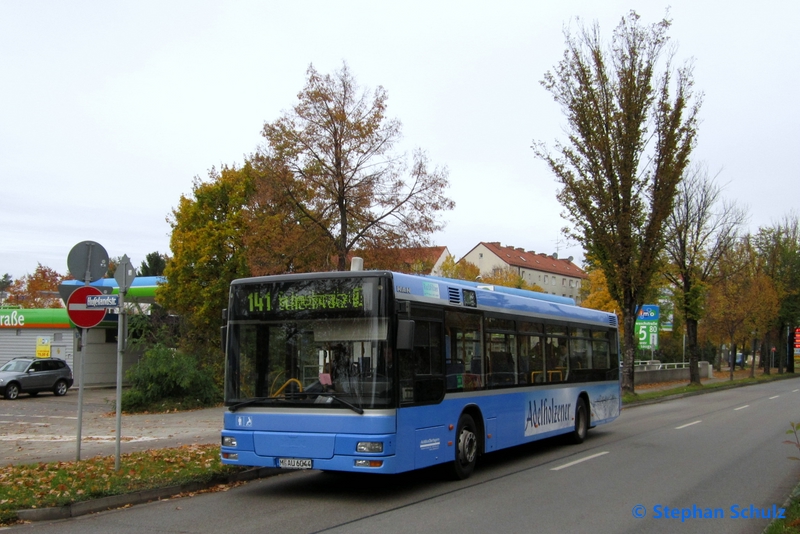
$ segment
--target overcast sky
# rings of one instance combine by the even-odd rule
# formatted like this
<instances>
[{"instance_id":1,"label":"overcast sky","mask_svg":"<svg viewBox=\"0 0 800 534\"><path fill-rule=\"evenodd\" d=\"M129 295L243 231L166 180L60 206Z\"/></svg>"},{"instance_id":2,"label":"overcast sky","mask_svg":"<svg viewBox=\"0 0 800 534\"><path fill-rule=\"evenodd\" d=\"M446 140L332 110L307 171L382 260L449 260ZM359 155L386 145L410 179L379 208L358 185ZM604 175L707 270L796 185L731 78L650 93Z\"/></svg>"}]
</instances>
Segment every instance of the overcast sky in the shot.
<instances>
[{"instance_id":1,"label":"overcast sky","mask_svg":"<svg viewBox=\"0 0 800 534\"><path fill-rule=\"evenodd\" d=\"M333 73L345 60L362 87L384 86L388 93L388 115L402 121L405 149L424 148L433 164L448 167L455 210L443 214L448 227L434 238L459 259L480 241L495 241L531 250L583 258L580 248L564 241L555 178L529 148L534 140L565 139L562 111L538 82L563 57L565 25L597 21L606 37L630 9L635 9L647 25L662 19L669 4L678 61L694 58L696 88L704 93L699 140L693 159L704 162L724 187L724 196L749 210L749 230L773 224L792 212L798 200L800 49L800 2L793 0L759 2L674 0L661 4L651 1L406 1L213 1L100 2L0 0L0 272L17 278L33 272L39 263L66 274L68 252L81 240L101 243L112 257L127 254L137 267L149 252L170 253L167 217L183 195L190 195L194 176L205 177L212 166L239 164L261 144L260 128L294 105L309 63L322 73Z\"/></svg>"}]
</instances>

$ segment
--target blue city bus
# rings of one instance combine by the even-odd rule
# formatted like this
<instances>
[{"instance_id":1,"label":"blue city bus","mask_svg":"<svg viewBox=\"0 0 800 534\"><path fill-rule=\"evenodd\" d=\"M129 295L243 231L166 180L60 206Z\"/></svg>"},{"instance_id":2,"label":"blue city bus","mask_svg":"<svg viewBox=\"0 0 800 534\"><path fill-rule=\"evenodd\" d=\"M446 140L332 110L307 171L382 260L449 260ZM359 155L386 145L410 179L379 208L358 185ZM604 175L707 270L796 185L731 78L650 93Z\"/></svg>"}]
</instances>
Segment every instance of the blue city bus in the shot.
<instances>
[{"instance_id":1,"label":"blue city bus","mask_svg":"<svg viewBox=\"0 0 800 534\"><path fill-rule=\"evenodd\" d=\"M382 271L349 271L257 277L232 281L226 317L225 409L221 456L224 464L250 466L391 474L442 464L459 480L470 476L479 455L561 434L580 444L591 427L613 421L620 413L618 322L614 314L578 307L571 299L510 288L490 287L463 281Z\"/></svg>"}]
</instances>

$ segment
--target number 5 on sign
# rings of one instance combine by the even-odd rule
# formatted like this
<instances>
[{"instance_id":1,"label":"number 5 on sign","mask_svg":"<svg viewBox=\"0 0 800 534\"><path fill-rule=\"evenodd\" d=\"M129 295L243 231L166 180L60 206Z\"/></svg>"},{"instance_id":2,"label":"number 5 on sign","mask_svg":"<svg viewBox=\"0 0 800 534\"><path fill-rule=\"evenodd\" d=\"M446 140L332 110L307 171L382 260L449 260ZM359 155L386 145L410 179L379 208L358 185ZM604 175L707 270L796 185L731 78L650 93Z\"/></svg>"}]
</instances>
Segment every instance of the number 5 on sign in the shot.
<instances>
[{"instance_id":1,"label":"number 5 on sign","mask_svg":"<svg viewBox=\"0 0 800 534\"><path fill-rule=\"evenodd\" d=\"M636 324L638 343L638 349L652 349L654 350L658 348L658 323L638 323Z\"/></svg>"},{"instance_id":2,"label":"number 5 on sign","mask_svg":"<svg viewBox=\"0 0 800 534\"><path fill-rule=\"evenodd\" d=\"M648 337L648 325L646 324L638 324L637 326L638 330L637 335L639 341L642 342L646 342L646 341Z\"/></svg>"}]
</instances>

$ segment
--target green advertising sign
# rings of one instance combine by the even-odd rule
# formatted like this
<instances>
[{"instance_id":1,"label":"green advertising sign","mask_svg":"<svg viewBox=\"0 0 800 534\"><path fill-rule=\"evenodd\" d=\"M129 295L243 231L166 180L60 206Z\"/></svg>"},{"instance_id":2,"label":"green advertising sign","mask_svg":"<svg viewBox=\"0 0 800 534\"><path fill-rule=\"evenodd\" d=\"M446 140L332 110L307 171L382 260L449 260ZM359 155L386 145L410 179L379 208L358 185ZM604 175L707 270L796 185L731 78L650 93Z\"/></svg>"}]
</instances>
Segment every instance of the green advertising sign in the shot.
<instances>
[{"instance_id":1,"label":"green advertising sign","mask_svg":"<svg viewBox=\"0 0 800 534\"><path fill-rule=\"evenodd\" d=\"M635 326L635 331L637 338L638 348L642 350L654 350L658 349L659 325L659 306L655 305L643 305L638 311Z\"/></svg>"},{"instance_id":2,"label":"green advertising sign","mask_svg":"<svg viewBox=\"0 0 800 534\"><path fill-rule=\"evenodd\" d=\"M638 343L638 348L644 350L654 350L658 349L658 322L641 322L637 321L635 327Z\"/></svg>"}]
</instances>

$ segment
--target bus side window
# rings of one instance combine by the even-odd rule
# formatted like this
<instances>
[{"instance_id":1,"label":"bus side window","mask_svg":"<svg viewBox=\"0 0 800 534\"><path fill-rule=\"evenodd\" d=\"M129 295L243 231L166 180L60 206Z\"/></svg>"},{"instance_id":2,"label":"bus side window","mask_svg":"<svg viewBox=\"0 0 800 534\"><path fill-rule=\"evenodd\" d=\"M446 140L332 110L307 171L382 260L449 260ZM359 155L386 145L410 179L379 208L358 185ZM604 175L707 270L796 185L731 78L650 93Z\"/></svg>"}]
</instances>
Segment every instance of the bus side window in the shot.
<instances>
[{"instance_id":1,"label":"bus side window","mask_svg":"<svg viewBox=\"0 0 800 534\"><path fill-rule=\"evenodd\" d=\"M449 346L449 353L446 363L447 387L448 391L467 391L482 388L482 352L481 329L482 317L476 313L447 312L445 314L445 324Z\"/></svg>"},{"instance_id":2,"label":"bus side window","mask_svg":"<svg viewBox=\"0 0 800 534\"><path fill-rule=\"evenodd\" d=\"M537 336L524 336L520 336L520 384L534 384L546 382L546 375L544 372L544 360L542 350L543 343L541 337Z\"/></svg>"},{"instance_id":3,"label":"bus side window","mask_svg":"<svg viewBox=\"0 0 800 534\"><path fill-rule=\"evenodd\" d=\"M443 366L444 355L442 345L443 334L442 323L415 319L414 346L412 351L400 351L401 395L401 402L426 403L437 402L443 397L445 389L444 383Z\"/></svg>"}]
</instances>

